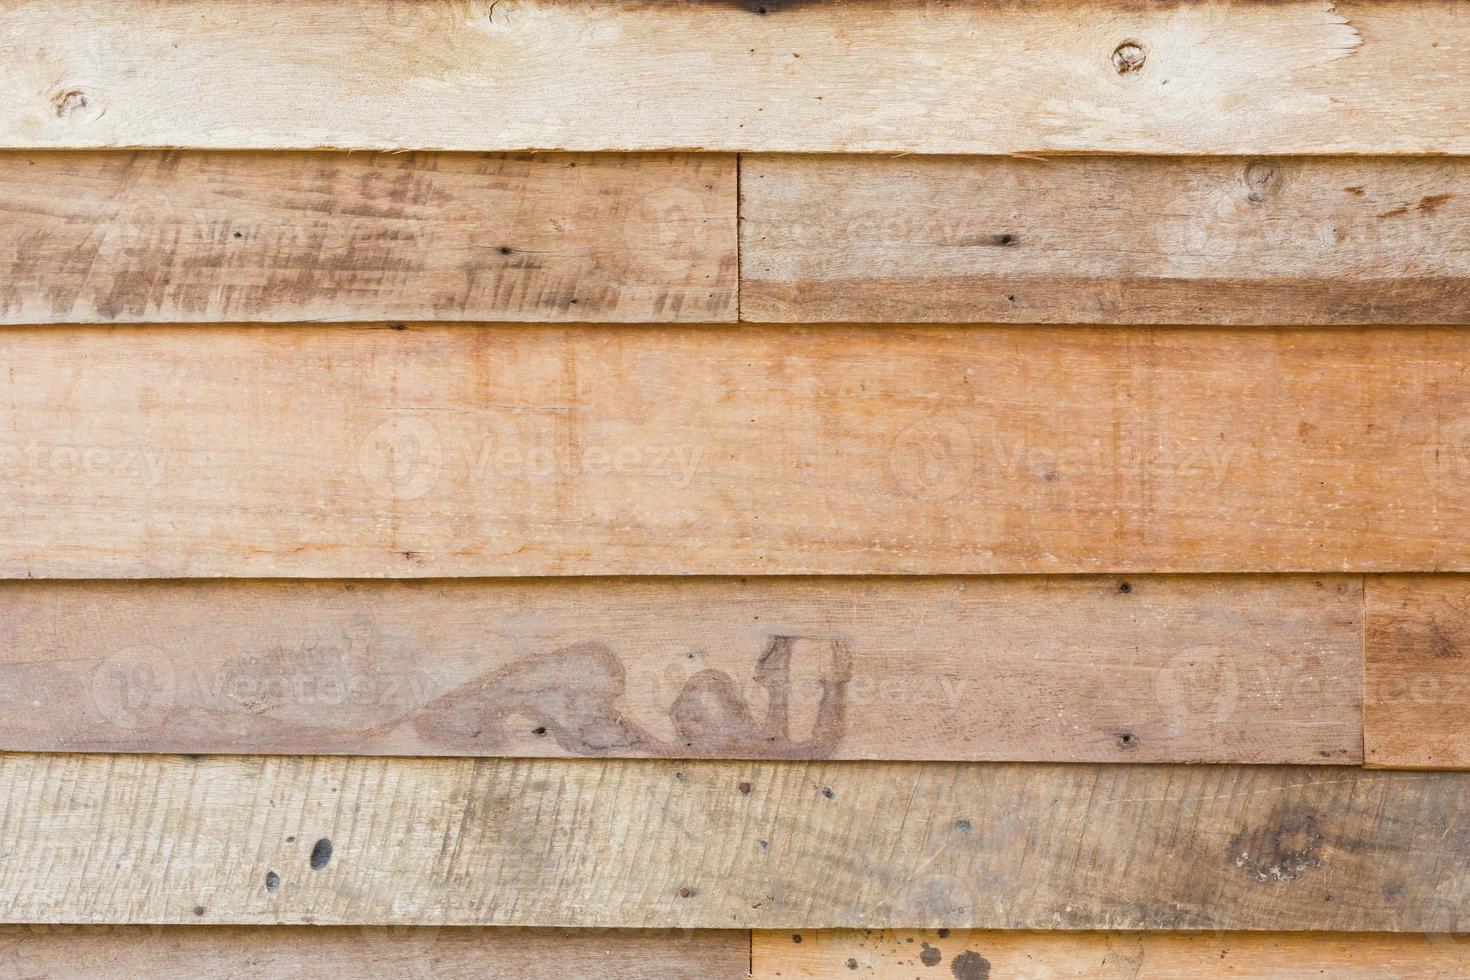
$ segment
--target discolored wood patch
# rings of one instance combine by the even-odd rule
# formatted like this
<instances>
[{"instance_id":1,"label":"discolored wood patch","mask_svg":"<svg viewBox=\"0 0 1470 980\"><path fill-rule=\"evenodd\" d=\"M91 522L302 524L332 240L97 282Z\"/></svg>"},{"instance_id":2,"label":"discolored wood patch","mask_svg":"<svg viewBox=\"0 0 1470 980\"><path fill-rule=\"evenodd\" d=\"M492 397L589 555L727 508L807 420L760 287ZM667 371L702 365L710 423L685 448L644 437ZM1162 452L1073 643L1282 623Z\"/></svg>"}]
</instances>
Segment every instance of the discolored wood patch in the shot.
<instances>
[{"instance_id":1,"label":"discolored wood patch","mask_svg":"<svg viewBox=\"0 0 1470 980\"><path fill-rule=\"evenodd\" d=\"M736 192L734 158L720 155L572 155L248 153L141 151L126 153L0 152L0 323L87 323L398 320L613 321L704 322L735 319Z\"/></svg>"},{"instance_id":2,"label":"discolored wood patch","mask_svg":"<svg viewBox=\"0 0 1470 980\"><path fill-rule=\"evenodd\" d=\"M1360 761L1361 586L1355 577L1142 577L1129 578L432 580L421 582L186 581L0 583L0 747L8 750L544 756L1339 763Z\"/></svg>"}]
</instances>

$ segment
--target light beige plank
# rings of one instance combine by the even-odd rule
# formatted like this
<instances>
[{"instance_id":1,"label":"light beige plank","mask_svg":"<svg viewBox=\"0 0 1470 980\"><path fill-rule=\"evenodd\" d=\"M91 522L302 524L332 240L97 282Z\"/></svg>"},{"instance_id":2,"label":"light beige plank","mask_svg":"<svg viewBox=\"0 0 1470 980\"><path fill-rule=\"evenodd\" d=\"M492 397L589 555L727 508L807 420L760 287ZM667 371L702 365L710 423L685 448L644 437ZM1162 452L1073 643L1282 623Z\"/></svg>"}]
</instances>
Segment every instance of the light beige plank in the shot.
<instances>
[{"instance_id":1,"label":"light beige plank","mask_svg":"<svg viewBox=\"0 0 1470 980\"><path fill-rule=\"evenodd\" d=\"M1470 164L1437 158L1037 158L748 156L741 161L742 316L757 321L1060 322L1270 324L1470 323Z\"/></svg>"},{"instance_id":2,"label":"light beige plank","mask_svg":"<svg viewBox=\"0 0 1470 980\"><path fill-rule=\"evenodd\" d=\"M285 977L307 980L369 980L379 977L481 980L560 980L592 976L601 980L742 980L748 975L749 935L739 931L658 932L595 930L470 929L421 926L338 928L281 927L77 926L33 925L0 927L0 978L64 980L133 980L140 977L168 980Z\"/></svg>"},{"instance_id":3,"label":"light beige plank","mask_svg":"<svg viewBox=\"0 0 1470 980\"><path fill-rule=\"evenodd\" d=\"M1271 978L1275 980L1320 980L1323 976L1351 980L1450 980L1470 974L1470 936L1366 933L1135 933L1059 932L840 930L754 933L752 963L754 980L853 977L881 980L911 980L916 976L947 980L1051 980L1086 978L1098 980L1210 980L1214 978Z\"/></svg>"},{"instance_id":4,"label":"light beige plank","mask_svg":"<svg viewBox=\"0 0 1470 980\"><path fill-rule=\"evenodd\" d=\"M1114 765L388 759L329 757L206 757L12 754L0 757L0 922L426 924L802 928L903 927L1468 931L1470 925L1470 775L1372 772L1356 768Z\"/></svg>"},{"instance_id":5,"label":"light beige plank","mask_svg":"<svg viewBox=\"0 0 1470 980\"><path fill-rule=\"evenodd\" d=\"M0 153L0 323L337 320L357 319L691 321L735 319L735 162L732 156L501 156L450 154L142 153Z\"/></svg>"},{"instance_id":6,"label":"light beige plank","mask_svg":"<svg viewBox=\"0 0 1470 980\"><path fill-rule=\"evenodd\" d=\"M1233 329L773 327L430 325L400 330L329 327L186 327L11 328L0 353L0 575L7 577L422 577L471 575L1405 571L1470 569L1470 482L1457 476L1462 434L1470 429L1470 336L1456 329Z\"/></svg>"},{"instance_id":7,"label":"light beige plank","mask_svg":"<svg viewBox=\"0 0 1470 980\"><path fill-rule=\"evenodd\" d=\"M1420 769L1470 769L1470 634L1470 578L1452 575L1372 577L1366 594L1365 687L1364 728L1366 761L1371 766Z\"/></svg>"},{"instance_id":8,"label":"light beige plank","mask_svg":"<svg viewBox=\"0 0 1470 980\"><path fill-rule=\"evenodd\" d=\"M0 747L7 750L450 755L1309 763L1361 761L1361 580L1354 578L1137 578L494 580L403 582L10 582L0 585Z\"/></svg>"},{"instance_id":9,"label":"light beige plank","mask_svg":"<svg viewBox=\"0 0 1470 980\"><path fill-rule=\"evenodd\" d=\"M1470 150L1470 18L1458 0L1235 0L1097 5L1078 0L1018 4L867 0L834 4L770 0L434 0L409 4L375 0L87 0L81 8L39 0L13 0L0 18L0 140L7 147L119 147L465 149L668 149L986 153L1088 151L1135 153L1465 153Z\"/></svg>"}]
</instances>

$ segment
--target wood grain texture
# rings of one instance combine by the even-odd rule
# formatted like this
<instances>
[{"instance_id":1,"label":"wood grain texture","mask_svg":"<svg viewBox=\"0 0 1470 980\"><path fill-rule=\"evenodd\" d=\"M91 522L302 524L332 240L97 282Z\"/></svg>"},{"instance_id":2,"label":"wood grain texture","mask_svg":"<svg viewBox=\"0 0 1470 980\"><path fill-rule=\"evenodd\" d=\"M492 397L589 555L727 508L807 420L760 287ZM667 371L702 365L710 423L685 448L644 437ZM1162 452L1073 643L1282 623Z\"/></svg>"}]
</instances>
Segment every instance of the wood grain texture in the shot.
<instances>
[{"instance_id":1,"label":"wood grain texture","mask_svg":"<svg viewBox=\"0 0 1470 980\"><path fill-rule=\"evenodd\" d=\"M7 980L131 980L143 976L159 980L235 980L250 977L287 977L305 980L369 980L373 978L547 980L582 977L610 980L742 980L748 975L749 935L740 931L659 931L488 929L420 927L348 927L73 926L36 925L0 927L0 978Z\"/></svg>"},{"instance_id":2,"label":"wood grain texture","mask_svg":"<svg viewBox=\"0 0 1470 980\"><path fill-rule=\"evenodd\" d=\"M1465 153L1470 150L1470 110L1462 96L1470 80L1470 20L1457 0L1224 0L1114 4L1102 13L1081 0L1028 3L867 0L835 4L769 0L437 0L409 4L367 0L87 0L82 7L13 0L0 18L0 130L5 147L355 148L360 149L671 149L968 153L1087 151L1134 153Z\"/></svg>"},{"instance_id":3,"label":"wood grain texture","mask_svg":"<svg viewBox=\"0 0 1470 980\"><path fill-rule=\"evenodd\" d=\"M1469 336L1456 329L1060 328L428 325L397 330L341 326L249 327L10 328L0 351L0 575L7 577L406 577L589 574L697 574L1453 571L1470 569L1470 481L1463 477L1464 433L1470 432Z\"/></svg>"},{"instance_id":4,"label":"wood grain texture","mask_svg":"<svg viewBox=\"0 0 1470 980\"><path fill-rule=\"evenodd\" d=\"M208 153L0 153L0 323L338 320L360 319L702 321L735 319L735 162L732 156Z\"/></svg>"},{"instance_id":5,"label":"wood grain texture","mask_svg":"<svg viewBox=\"0 0 1470 980\"><path fill-rule=\"evenodd\" d=\"M1384 980L1450 980L1470 975L1470 938L1450 935L1362 933L1189 933L1014 932L969 930L869 931L755 932L752 949L752 980L852 977L897 980L932 977L936 980L1054 980L1077 977L1092 980L1211 980L1221 978Z\"/></svg>"},{"instance_id":6,"label":"wood grain texture","mask_svg":"<svg viewBox=\"0 0 1470 980\"><path fill-rule=\"evenodd\" d=\"M1272 324L1466 323L1470 314L1470 164L1444 158L1105 158L817 157L756 155L741 160L742 317L758 321L1056 322Z\"/></svg>"},{"instance_id":7,"label":"wood grain texture","mask_svg":"<svg viewBox=\"0 0 1470 980\"><path fill-rule=\"evenodd\" d=\"M1365 597L1366 608L1364 737L1366 762L1372 766L1419 769L1470 769L1470 644L1470 577L1452 576L1372 576Z\"/></svg>"},{"instance_id":8,"label":"wood grain texture","mask_svg":"<svg viewBox=\"0 0 1470 980\"><path fill-rule=\"evenodd\" d=\"M0 750L349 754L1312 763L1361 761L1361 579L1144 577L1120 583L1116 578L477 580L390 582L10 582L0 585Z\"/></svg>"},{"instance_id":9,"label":"wood grain texture","mask_svg":"<svg viewBox=\"0 0 1470 980\"><path fill-rule=\"evenodd\" d=\"M1470 927L1470 777L1460 773L1368 772L1359 768L1014 764L718 762L8 754L0 757L0 922L523 925L802 928L843 927L1465 931Z\"/></svg>"}]
</instances>

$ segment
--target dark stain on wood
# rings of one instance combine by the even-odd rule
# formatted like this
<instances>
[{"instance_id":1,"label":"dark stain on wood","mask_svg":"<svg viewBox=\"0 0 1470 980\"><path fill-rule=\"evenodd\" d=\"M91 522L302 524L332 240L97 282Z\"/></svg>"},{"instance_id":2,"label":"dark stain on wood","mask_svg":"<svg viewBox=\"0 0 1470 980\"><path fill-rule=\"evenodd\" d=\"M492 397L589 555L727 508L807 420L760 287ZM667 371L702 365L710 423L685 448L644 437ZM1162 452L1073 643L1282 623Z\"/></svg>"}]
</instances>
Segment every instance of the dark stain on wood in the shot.
<instances>
[{"instance_id":1,"label":"dark stain on wood","mask_svg":"<svg viewBox=\"0 0 1470 980\"><path fill-rule=\"evenodd\" d=\"M310 867L314 870L320 870L326 867L332 857L333 847L331 840L327 838L321 838L315 843L310 854L309 861Z\"/></svg>"},{"instance_id":2,"label":"dark stain on wood","mask_svg":"<svg viewBox=\"0 0 1470 980\"><path fill-rule=\"evenodd\" d=\"M606 756L619 751L671 757L826 758L840 745L846 722L846 687L851 671L851 654L844 642L832 639L781 635L770 638L756 665L753 680L766 694L765 714L758 718L732 678L726 672L708 668L687 679L669 709L676 737L672 742L657 739L621 708L627 685L625 665L608 645L593 641L527 657L474 679L426 705L413 721L420 736L444 744L492 749L509 741L508 724L515 717L534 722L533 735L550 735L563 750L576 756ZM792 661L798 642L806 640L819 658L821 695L809 738L796 738L791 731Z\"/></svg>"},{"instance_id":3,"label":"dark stain on wood","mask_svg":"<svg viewBox=\"0 0 1470 980\"><path fill-rule=\"evenodd\" d=\"M1292 811L1281 808L1265 826L1236 834L1230 841L1227 855L1232 864L1256 880L1263 883L1295 881L1322 864L1320 852L1326 838L1322 831L1320 814L1313 810Z\"/></svg>"},{"instance_id":4,"label":"dark stain on wood","mask_svg":"<svg viewBox=\"0 0 1470 980\"><path fill-rule=\"evenodd\" d=\"M973 950L967 950L951 960L951 971L956 980L989 980L991 972L991 965L989 961Z\"/></svg>"}]
</instances>

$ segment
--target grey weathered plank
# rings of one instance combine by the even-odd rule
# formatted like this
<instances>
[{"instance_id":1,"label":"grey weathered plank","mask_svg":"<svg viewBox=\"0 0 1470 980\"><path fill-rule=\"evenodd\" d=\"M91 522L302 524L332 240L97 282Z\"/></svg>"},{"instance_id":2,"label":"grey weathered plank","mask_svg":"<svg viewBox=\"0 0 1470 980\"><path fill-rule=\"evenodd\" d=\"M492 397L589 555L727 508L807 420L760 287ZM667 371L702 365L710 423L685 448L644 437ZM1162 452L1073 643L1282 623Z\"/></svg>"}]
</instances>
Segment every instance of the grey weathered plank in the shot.
<instances>
[{"instance_id":1,"label":"grey weathered plank","mask_svg":"<svg viewBox=\"0 0 1470 980\"><path fill-rule=\"evenodd\" d=\"M1369 772L1359 768L948 763L718 762L8 754L0 757L0 920L9 922L454 924L799 928L913 927L1470 931L1470 774Z\"/></svg>"}]
</instances>

